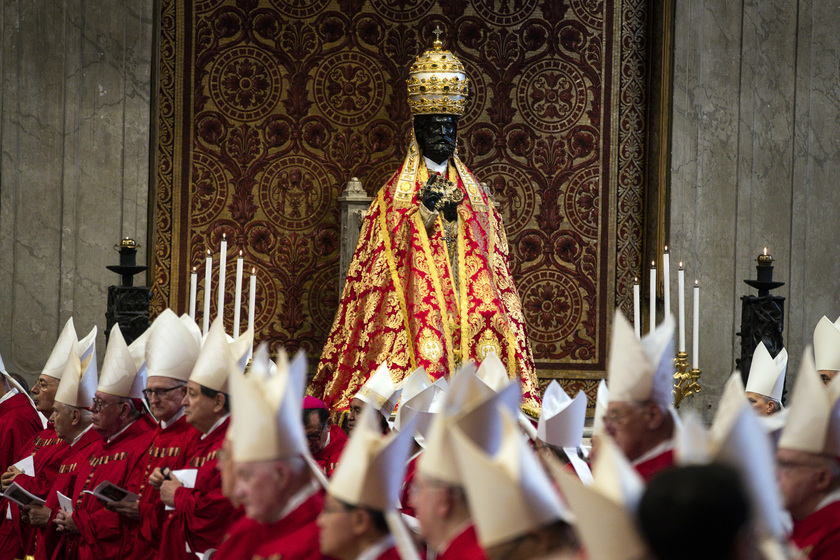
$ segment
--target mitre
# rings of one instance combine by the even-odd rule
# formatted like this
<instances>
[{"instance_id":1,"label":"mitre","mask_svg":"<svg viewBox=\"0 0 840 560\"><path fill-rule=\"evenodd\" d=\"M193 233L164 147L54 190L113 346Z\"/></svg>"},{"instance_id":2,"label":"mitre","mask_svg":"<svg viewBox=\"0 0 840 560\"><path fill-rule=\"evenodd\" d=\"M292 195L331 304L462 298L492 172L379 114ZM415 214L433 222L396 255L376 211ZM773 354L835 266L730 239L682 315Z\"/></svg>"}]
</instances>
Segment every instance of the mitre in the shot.
<instances>
[{"instance_id":1,"label":"mitre","mask_svg":"<svg viewBox=\"0 0 840 560\"><path fill-rule=\"evenodd\" d=\"M753 392L776 401L781 401L784 386L786 369L788 358L787 351L783 347L775 358L771 356L764 343L760 341L755 349L752 360L745 392Z\"/></svg>"},{"instance_id":2,"label":"mitre","mask_svg":"<svg viewBox=\"0 0 840 560\"><path fill-rule=\"evenodd\" d=\"M194 367L200 351L200 338L196 338L196 334L190 327L189 322L195 323L187 316L188 322L178 316L170 309L165 309L155 320L148 331L149 335L144 352L147 376L164 377L187 383Z\"/></svg>"},{"instance_id":3,"label":"mitre","mask_svg":"<svg viewBox=\"0 0 840 560\"><path fill-rule=\"evenodd\" d=\"M98 391L122 398L142 399L142 391L145 387L145 377L138 374L135 362L121 333L119 324L115 324L111 329L98 384Z\"/></svg>"},{"instance_id":4,"label":"mitre","mask_svg":"<svg viewBox=\"0 0 840 560\"><path fill-rule=\"evenodd\" d=\"M388 419L396 406L402 391L395 386L388 369L387 363L383 362L375 371L366 382L359 390L354 397L375 408L384 418Z\"/></svg>"},{"instance_id":5,"label":"mitre","mask_svg":"<svg viewBox=\"0 0 840 560\"><path fill-rule=\"evenodd\" d=\"M55 401L78 408L90 408L93 404L94 397L98 386L98 378L96 368L95 352L89 356L82 362L73 348L66 364L55 395Z\"/></svg>"},{"instance_id":6,"label":"mitre","mask_svg":"<svg viewBox=\"0 0 840 560\"><path fill-rule=\"evenodd\" d=\"M618 309L615 316L611 350L608 365L608 374L610 395L609 402L637 402L652 401L665 406L673 405L673 344L674 324L672 317L667 317L653 332L646 335L640 340L636 337L633 327Z\"/></svg>"},{"instance_id":7,"label":"mitre","mask_svg":"<svg viewBox=\"0 0 840 560\"><path fill-rule=\"evenodd\" d=\"M188 380L212 390L228 394L228 378L232 370L239 369L230 351L221 316L215 319L210 328L204 344L199 353Z\"/></svg>"},{"instance_id":8,"label":"mitre","mask_svg":"<svg viewBox=\"0 0 840 560\"><path fill-rule=\"evenodd\" d=\"M810 346L803 354L793 393L787 421L781 433L778 447L820 455L831 455L840 456L840 414L838 410L838 392L840 392L840 377L836 377L828 387L823 384L813 361Z\"/></svg>"},{"instance_id":9,"label":"mitre","mask_svg":"<svg viewBox=\"0 0 840 560\"><path fill-rule=\"evenodd\" d=\"M814 331L813 338L815 361L815 366L818 371L825 370L832 371L836 371L840 370L840 318L833 323L824 315L817 325Z\"/></svg>"},{"instance_id":10,"label":"mitre","mask_svg":"<svg viewBox=\"0 0 840 560\"><path fill-rule=\"evenodd\" d=\"M509 406L500 406L495 397L455 421L452 430L455 454L460 471L470 475L463 477L463 484L480 544L484 549L508 542L560 520L569 521L571 516L560 500L538 459L523 438Z\"/></svg>"},{"instance_id":11,"label":"mitre","mask_svg":"<svg viewBox=\"0 0 840 560\"><path fill-rule=\"evenodd\" d=\"M74 326L73 318L71 316L66 322L42 370L41 374L60 380L64 371L64 367L67 362L72 351L77 352L77 360L79 352L77 336Z\"/></svg>"}]
</instances>

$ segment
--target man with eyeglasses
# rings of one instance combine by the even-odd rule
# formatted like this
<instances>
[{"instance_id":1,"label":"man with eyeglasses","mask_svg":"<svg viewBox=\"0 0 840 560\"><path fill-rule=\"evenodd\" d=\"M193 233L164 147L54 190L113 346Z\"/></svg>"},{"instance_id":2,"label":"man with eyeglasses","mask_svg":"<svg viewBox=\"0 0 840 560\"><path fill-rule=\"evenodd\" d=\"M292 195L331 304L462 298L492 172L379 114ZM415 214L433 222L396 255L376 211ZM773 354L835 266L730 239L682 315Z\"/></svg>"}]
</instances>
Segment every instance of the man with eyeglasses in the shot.
<instances>
[{"instance_id":1,"label":"man with eyeglasses","mask_svg":"<svg viewBox=\"0 0 840 560\"><path fill-rule=\"evenodd\" d=\"M348 440L346 433L339 426L331 424L329 411L323 401L314 397L306 396L303 402L303 422L309 448L314 459L324 471L327 477L331 477Z\"/></svg>"},{"instance_id":2,"label":"man with eyeglasses","mask_svg":"<svg viewBox=\"0 0 840 560\"><path fill-rule=\"evenodd\" d=\"M836 377L827 388L823 385L808 347L802 358L793 393L793 399L788 418L780 437L777 454L777 475L785 506L793 520L792 542L811 560L833 560L837 558L840 545L840 421L838 394L840 390L840 382Z\"/></svg>"},{"instance_id":3,"label":"man with eyeglasses","mask_svg":"<svg viewBox=\"0 0 840 560\"><path fill-rule=\"evenodd\" d=\"M674 321L670 316L652 332L638 340L633 328L621 312L616 311L611 350L608 366L609 403L604 418L605 429L640 475L647 481L660 472L674 466L673 439L675 427L672 390Z\"/></svg>"},{"instance_id":4,"label":"man with eyeglasses","mask_svg":"<svg viewBox=\"0 0 840 560\"><path fill-rule=\"evenodd\" d=\"M72 513L60 511L54 521L65 535L61 558L117 558L124 539L134 537L120 532L120 515L103 507L104 503L85 490L92 491L101 483L106 481L135 493L140 489L140 473L137 466L146 453L153 434L148 423L140 420L141 413L132 400L140 398L143 382L127 345L121 334L119 325L115 325L111 331L98 386L91 408L93 428L102 438L99 446L93 450L92 458L79 470L70 495L74 508Z\"/></svg>"},{"instance_id":5,"label":"man with eyeglasses","mask_svg":"<svg viewBox=\"0 0 840 560\"><path fill-rule=\"evenodd\" d=\"M121 515L122 530L135 535L134 541L126 539L119 557L124 559L151 560L157 555L163 524L169 516L161 499L159 490L149 484L149 477L155 469L177 470L186 467L192 446L200 433L186 421L183 400L186 394L186 385L200 350L200 332L190 317L180 318L168 308L153 322L145 349L145 358L147 377L143 394L157 423L150 446L139 466L142 474L138 502L114 502L105 507Z\"/></svg>"},{"instance_id":6,"label":"man with eyeglasses","mask_svg":"<svg viewBox=\"0 0 840 560\"><path fill-rule=\"evenodd\" d=\"M183 400L186 421L200 432L187 458L187 468L196 470L193 488L183 484L175 477L160 468L155 468L149 478L149 484L159 489L161 501L173 510L163 525L157 557L161 560L193 559L211 549L217 548L228 528L241 514L222 493L220 472L216 468L219 453L224 442L230 421L228 390L228 377L232 370L239 368L231 352L220 316L214 322L200 351L185 388L186 394Z\"/></svg>"},{"instance_id":7,"label":"man with eyeglasses","mask_svg":"<svg viewBox=\"0 0 840 560\"><path fill-rule=\"evenodd\" d=\"M32 437L19 452L16 462L33 455L34 473L24 474L16 466L10 466L2 476L0 490L4 491L14 482L36 496L45 497L56 477L58 468L69 447L55 433L52 422L48 422L47 426ZM31 391L33 404L38 412L45 418L51 418L54 407L54 398L65 367L72 351L87 361L95 352L94 342L97 331L96 326L83 341L78 341L72 317L66 323L49 357ZM21 558L32 554L34 547L34 532L31 526L21 519L20 511L16 505L9 503L6 519L0 526L0 558ZM96 368L95 356L92 367Z\"/></svg>"}]
</instances>

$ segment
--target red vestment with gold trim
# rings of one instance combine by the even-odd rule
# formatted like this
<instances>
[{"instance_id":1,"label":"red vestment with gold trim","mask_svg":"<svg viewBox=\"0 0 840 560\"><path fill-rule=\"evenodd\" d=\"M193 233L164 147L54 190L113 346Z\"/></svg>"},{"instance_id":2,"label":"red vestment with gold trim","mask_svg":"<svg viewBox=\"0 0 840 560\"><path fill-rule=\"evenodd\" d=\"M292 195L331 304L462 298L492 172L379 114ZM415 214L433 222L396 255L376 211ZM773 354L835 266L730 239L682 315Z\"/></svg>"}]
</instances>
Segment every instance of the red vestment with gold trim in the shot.
<instances>
[{"instance_id":1,"label":"red vestment with gold trim","mask_svg":"<svg viewBox=\"0 0 840 560\"><path fill-rule=\"evenodd\" d=\"M70 450L69 446L57 436L50 422L47 428L36 434L22 449L18 461L32 454L35 473L34 477L20 473L13 481L29 492L45 499L57 476L59 465ZM18 505L8 502L12 519L6 519L0 528L0 560L8 558L22 558L33 554L35 534L34 527L20 520L20 511ZM4 514L7 508L3 507Z\"/></svg>"},{"instance_id":2,"label":"red vestment with gold trim","mask_svg":"<svg viewBox=\"0 0 840 560\"><path fill-rule=\"evenodd\" d=\"M349 270L340 304L309 392L325 401L331 409L344 408L380 363L386 361L395 383L421 365L433 379L454 373L459 364L470 360L481 362L492 349L506 366L510 377L522 379L523 409L539 415L539 394L531 350L527 339L521 303L512 278L508 246L501 217L471 173L454 157L449 164L449 179L466 195L458 207L457 231L449 231L454 247L447 246L444 220L439 216L428 232L419 211L418 195L429 175L414 142L404 165L378 193L365 217L359 239Z\"/></svg>"},{"instance_id":3,"label":"red vestment with gold trim","mask_svg":"<svg viewBox=\"0 0 840 560\"><path fill-rule=\"evenodd\" d=\"M67 559L94 560L117 557L125 539L133 542L134 535L120 532L120 517L117 513L107 510L102 502L91 494L84 493L85 489L91 491L101 483L107 481L135 493L139 490L141 471L138 467L148 448L153 434L148 423L141 418L133 422L109 441L103 440L100 447L94 450L94 457L82 466L75 479L71 497L74 504L73 519L80 533L66 536L67 544L63 558Z\"/></svg>"},{"instance_id":4,"label":"red vestment with gold trim","mask_svg":"<svg viewBox=\"0 0 840 560\"><path fill-rule=\"evenodd\" d=\"M147 484L149 477L155 468L168 467L173 470L186 468L195 442L200 436L200 432L186 422L186 416L182 416L171 425L163 428L158 424L155 429L153 439L141 465L143 473L139 490L140 499L138 504L140 520L133 520L125 516L121 516L122 530L136 535L133 542L126 541L120 554L120 558L135 560L153 560L157 554L164 524L171 512L165 510L165 506L161 500L159 490Z\"/></svg>"},{"instance_id":5,"label":"red vestment with gold trim","mask_svg":"<svg viewBox=\"0 0 840 560\"><path fill-rule=\"evenodd\" d=\"M70 448L68 453L59 466L56 478L46 498L45 506L51 510L50 518L46 527L35 527L35 560L44 560L55 557L63 558L63 551L58 550L66 544L65 535L57 530L54 520L59 510L57 492L70 496L78 474L84 467L88 466L90 460L99 449L103 441L101 436L90 427Z\"/></svg>"},{"instance_id":6,"label":"red vestment with gold trim","mask_svg":"<svg viewBox=\"0 0 840 560\"><path fill-rule=\"evenodd\" d=\"M198 468L195 487L191 489L181 487L176 490L174 501L175 508L170 517L164 522L160 546L157 557L160 560L195 559L197 552L202 553L211 548L217 548L225 534L235 521L244 514L241 508L235 508L222 492L221 485L221 475L216 467L218 454L223 443L230 421L229 417L203 439L197 438L186 468ZM191 552L187 553L187 545Z\"/></svg>"}]
</instances>

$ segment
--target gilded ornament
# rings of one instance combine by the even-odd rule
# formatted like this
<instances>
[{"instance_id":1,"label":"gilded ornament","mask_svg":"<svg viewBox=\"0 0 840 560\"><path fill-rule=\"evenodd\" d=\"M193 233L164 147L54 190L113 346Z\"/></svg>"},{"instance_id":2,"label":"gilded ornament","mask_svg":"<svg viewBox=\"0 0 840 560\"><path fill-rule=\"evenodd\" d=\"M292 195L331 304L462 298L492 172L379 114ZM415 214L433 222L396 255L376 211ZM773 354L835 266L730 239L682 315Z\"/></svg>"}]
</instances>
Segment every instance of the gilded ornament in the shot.
<instances>
[{"instance_id":1,"label":"gilded ornament","mask_svg":"<svg viewBox=\"0 0 840 560\"><path fill-rule=\"evenodd\" d=\"M432 49L427 50L419 56L411 66L407 82L409 107L413 115L428 114L440 114L463 115L465 111L466 100L469 90L469 83L463 63L448 50L443 50L439 36L441 32L438 27Z\"/></svg>"}]
</instances>

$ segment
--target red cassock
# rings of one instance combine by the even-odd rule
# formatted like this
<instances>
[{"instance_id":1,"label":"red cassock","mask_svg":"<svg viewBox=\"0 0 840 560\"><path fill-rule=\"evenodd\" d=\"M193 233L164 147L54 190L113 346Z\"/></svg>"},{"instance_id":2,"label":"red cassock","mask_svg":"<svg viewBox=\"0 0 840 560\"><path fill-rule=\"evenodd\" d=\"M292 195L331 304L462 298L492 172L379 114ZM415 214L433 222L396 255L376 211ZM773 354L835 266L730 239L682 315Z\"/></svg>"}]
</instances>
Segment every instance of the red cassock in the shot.
<instances>
[{"instance_id":1,"label":"red cassock","mask_svg":"<svg viewBox=\"0 0 840 560\"><path fill-rule=\"evenodd\" d=\"M792 542L811 560L837 560L840 556L840 501L836 501L818 510L801 521L794 520L793 532L791 536Z\"/></svg>"},{"instance_id":2,"label":"red cassock","mask_svg":"<svg viewBox=\"0 0 840 560\"><path fill-rule=\"evenodd\" d=\"M65 536L67 545L62 556L56 558L91 560L118 557L124 539L133 541L134 535L120 533L120 515L106 509L99 499L90 494L82 493L86 490L92 490L105 480L135 493L139 490L142 471L139 466L148 449L153 433L146 421L138 419L109 441L103 440L100 448L94 451L94 457L82 466L74 481L72 497L74 504L73 519L80 533Z\"/></svg>"},{"instance_id":3,"label":"red cassock","mask_svg":"<svg viewBox=\"0 0 840 560\"><path fill-rule=\"evenodd\" d=\"M233 560L248 559L252 557L256 549L266 538L268 532L272 526L267 524L262 524L244 515L234 523L226 534L213 557L214 560Z\"/></svg>"},{"instance_id":4,"label":"red cassock","mask_svg":"<svg viewBox=\"0 0 840 560\"><path fill-rule=\"evenodd\" d=\"M250 557L253 560L257 560L281 558L285 560L319 560L325 557L320 553L319 532L316 521L323 507L325 499L323 491L319 491L310 497L290 513L275 523L268 525L265 534L265 540L258 546Z\"/></svg>"},{"instance_id":5,"label":"red cassock","mask_svg":"<svg viewBox=\"0 0 840 560\"><path fill-rule=\"evenodd\" d=\"M121 530L126 534L130 533L136 535L133 540L125 540L119 557L123 559L140 560L151 560L156 557L162 535L163 525L170 514L161 500L159 490L149 485L148 480L154 469L167 467L173 470L186 468L195 441L200 436L200 432L187 423L185 417L181 416L178 420L165 428L157 426L149 449L140 465L142 472L139 494L139 520L133 520L125 516L120 516Z\"/></svg>"},{"instance_id":6,"label":"red cassock","mask_svg":"<svg viewBox=\"0 0 840 560\"><path fill-rule=\"evenodd\" d=\"M35 527L35 551L34 555L37 560L44 560L52 558L64 535L57 531L57 527L53 522L59 509L57 491L69 496L72 491L76 476L83 466L87 466L92 455L101 445L103 440L97 432L90 428L70 447L65 457L58 467L56 477L47 495L45 506L52 510L49 522L46 527Z\"/></svg>"},{"instance_id":7,"label":"red cassock","mask_svg":"<svg viewBox=\"0 0 840 560\"><path fill-rule=\"evenodd\" d=\"M195 553L218 547L224 535L232 525L242 514L242 508L235 508L221 492L221 476L216 467L218 454L224 440L230 421L228 417L222 424L204 437L196 440L194 448L186 468L198 468L194 489L190 489L182 487L177 489L174 498L175 508L171 515L164 523L158 556L158 560L196 559ZM191 552L187 552L187 545Z\"/></svg>"},{"instance_id":8,"label":"red cassock","mask_svg":"<svg viewBox=\"0 0 840 560\"><path fill-rule=\"evenodd\" d=\"M45 499L57 476L59 466L71 448L57 436L51 424L46 428L30 439L21 451L18 461L32 455L36 476L20 474L15 477L14 481L30 493ZM22 558L33 554L35 533L33 527L26 523L21 522L19 508L9 501L9 510L13 519L6 519L0 527L0 560L11 558ZM4 514L7 508L3 507Z\"/></svg>"},{"instance_id":9,"label":"red cassock","mask_svg":"<svg viewBox=\"0 0 840 560\"><path fill-rule=\"evenodd\" d=\"M446 549L437 556L437 560L486 560L486 557L478 542L474 526L471 525L453 540Z\"/></svg>"},{"instance_id":10,"label":"red cassock","mask_svg":"<svg viewBox=\"0 0 840 560\"><path fill-rule=\"evenodd\" d=\"M664 452L638 464L633 466L646 483L650 481L655 475L663 471L675 467L674 451L671 449Z\"/></svg>"},{"instance_id":11,"label":"red cassock","mask_svg":"<svg viewBox=\"0 0 840 560\"><path fill-rule=\"evenodd\" d=\"M400 556L395 546L391 547L378 556L376 560L400 560Z\"/></svg>"},{"instance_id":12,"label":"red cassock","mask_svg":"<svg viewBox=\"0 0 840 560\"><path fill-rule=\"evenodd\" d=\"M332 473L337 465L343 450L349 438L345 432L337 425L331 425L330 429L329 442L322 450L317 453L313 454L313 458L324 471L327 477L331 477Z\"/></svg>"}]
</instances>

